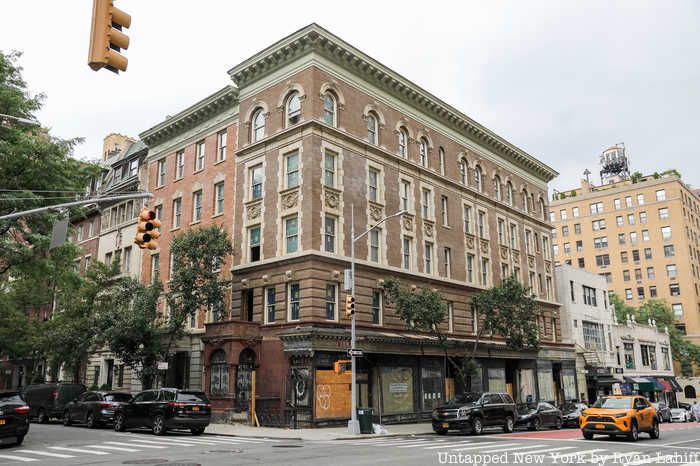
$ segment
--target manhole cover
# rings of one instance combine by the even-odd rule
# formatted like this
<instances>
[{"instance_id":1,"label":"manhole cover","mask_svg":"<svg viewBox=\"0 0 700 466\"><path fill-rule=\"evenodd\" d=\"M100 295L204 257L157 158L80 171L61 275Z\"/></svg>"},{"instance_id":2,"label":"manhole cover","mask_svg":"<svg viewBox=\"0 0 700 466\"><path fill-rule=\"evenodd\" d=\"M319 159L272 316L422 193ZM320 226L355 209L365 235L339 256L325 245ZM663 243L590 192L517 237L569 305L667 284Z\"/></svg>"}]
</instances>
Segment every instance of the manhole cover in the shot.
<instances>
[{"instance_id":1,"label":"manhole cover","mask_svg":"<svg viewBox=\"0 0 700 466\"><path fill-rule=\"evenodd\" d=\"M286 444L281 444L283 445L272 445L273 448L297 448L302 447L302 445L290 444L284 445Z\"/></svg>"},{"instance_id":2,"label":"manhole cover","mask_svg":"<svg viewBox=\"0 0 700 466\"><path fill-rule=\"evenodd\" d=\"M154 459L147 459L131 460L125 461L121 464L141 465L156 464L166 462L168 461L168 459L158 458Z\"/></svg>"}]
</instances>

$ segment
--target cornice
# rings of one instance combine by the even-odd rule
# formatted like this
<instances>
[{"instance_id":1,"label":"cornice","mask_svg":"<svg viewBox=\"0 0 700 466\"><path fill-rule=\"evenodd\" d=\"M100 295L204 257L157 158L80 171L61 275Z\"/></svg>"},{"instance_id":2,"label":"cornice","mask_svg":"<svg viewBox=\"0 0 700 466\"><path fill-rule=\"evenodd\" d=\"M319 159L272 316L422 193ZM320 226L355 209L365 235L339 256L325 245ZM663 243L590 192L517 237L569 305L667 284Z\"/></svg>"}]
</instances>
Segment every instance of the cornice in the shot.
<instances>
[{"instance_id":1,"label":"cornice","mask_svg":"<svg viewBox=\"0 0 700 466\"><path fill-rule=\"evenodd\" d=\"M230 77L238 87L242 88L281 68L302 56L312 53L317 53L353 73L358 75L397 98L415 107L463 133L473 140L487 146L500 155L546 182L552 181L559 173L529 154L513 145L490 130L409 80L378 62L318 25L313 23L281 40L229 70Z\"/></svg>"},{"instance_id":2,"label":"cornice","mask_svg":"<svg viewBox=\"0 0 700 466\"><path fill-rule=\"evenodd\" d=\"M140 137L147 146L152 147L156 145L162 141L175 136L195 126L213 115L218 113L224 108L238 102L238 90L235 86L227 85L227 86L173 116L145 131L139 134Z\"/></svg>"}]
</instances>

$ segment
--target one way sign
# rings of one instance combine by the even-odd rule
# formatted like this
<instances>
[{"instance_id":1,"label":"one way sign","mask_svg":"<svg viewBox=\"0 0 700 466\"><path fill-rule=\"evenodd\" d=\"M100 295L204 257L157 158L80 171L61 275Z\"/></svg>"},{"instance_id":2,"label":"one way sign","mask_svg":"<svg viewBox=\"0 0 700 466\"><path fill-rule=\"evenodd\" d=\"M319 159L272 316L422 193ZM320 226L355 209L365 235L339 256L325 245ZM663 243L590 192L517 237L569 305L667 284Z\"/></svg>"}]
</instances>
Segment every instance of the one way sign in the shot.
<instances>
[{"instance_id":1,"label":"one way sign","mask_svg":"<svg viewBox=\"0 0 700 466\"><path fill-rule=\"evenodd\" d=\"M363 351L358 349L348 349L348 351L347 352L350 357L363 357Z\"/></svg>"}]
</instances>

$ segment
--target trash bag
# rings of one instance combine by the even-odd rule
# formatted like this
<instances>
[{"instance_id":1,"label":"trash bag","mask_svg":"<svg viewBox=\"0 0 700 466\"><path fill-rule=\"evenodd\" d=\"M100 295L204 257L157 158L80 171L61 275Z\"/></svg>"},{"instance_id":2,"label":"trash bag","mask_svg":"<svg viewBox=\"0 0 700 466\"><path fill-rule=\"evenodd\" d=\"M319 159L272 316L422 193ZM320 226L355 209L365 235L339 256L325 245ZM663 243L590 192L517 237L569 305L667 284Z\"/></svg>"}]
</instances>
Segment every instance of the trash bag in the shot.
<instances>
[{"instance_id":1,"label":"trash bag","mask_svg":"<svg viewBox=\"0 0 700 466\"><path fill-rule=\"evenodd\" d=\"M386 435L388 432L386 428L382 425L377 424L373 424L373 430L374 434Z\"/></svg>"}]
</instances>

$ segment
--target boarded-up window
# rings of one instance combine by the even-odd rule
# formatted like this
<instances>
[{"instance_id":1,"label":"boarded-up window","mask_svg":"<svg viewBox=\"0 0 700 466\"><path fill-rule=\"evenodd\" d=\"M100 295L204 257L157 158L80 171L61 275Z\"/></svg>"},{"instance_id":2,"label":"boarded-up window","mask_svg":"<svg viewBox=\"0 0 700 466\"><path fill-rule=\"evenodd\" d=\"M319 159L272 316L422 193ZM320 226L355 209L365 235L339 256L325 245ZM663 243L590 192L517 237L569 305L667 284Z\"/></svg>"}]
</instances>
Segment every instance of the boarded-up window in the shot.
<instances>
[{"instance_id":1,"label":"boarded-up window","mask_svg":"<svg viewBox=\"0 0 700 466\"><path fill-rule=\"evenodd\" d=\"M316 370L315 391L315 419L336 418L350 418L351 408L351 373L349 370L341 374L337 374L332 370Z\"/></svg>"}]
</instances>

